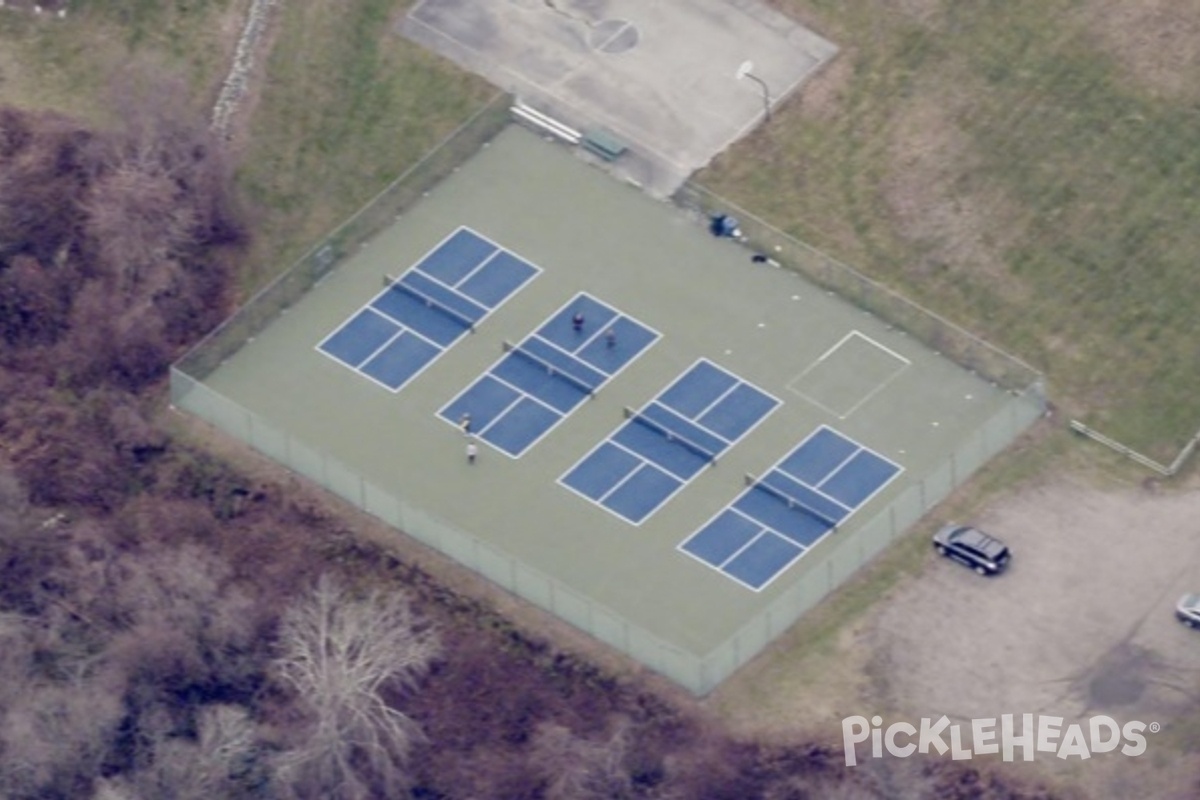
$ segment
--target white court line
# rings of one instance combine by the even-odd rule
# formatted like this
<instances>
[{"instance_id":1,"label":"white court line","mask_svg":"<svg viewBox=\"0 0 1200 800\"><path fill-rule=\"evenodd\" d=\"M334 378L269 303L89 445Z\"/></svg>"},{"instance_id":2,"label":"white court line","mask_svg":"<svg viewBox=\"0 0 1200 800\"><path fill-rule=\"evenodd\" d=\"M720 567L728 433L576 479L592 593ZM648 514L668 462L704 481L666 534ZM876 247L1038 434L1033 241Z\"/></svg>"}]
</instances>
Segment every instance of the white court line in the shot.
<instances>
[{"instance_id":1,"label":"white court line","mask_svg":"<svg viewBox=\"0 0 1200 800\"><path fill-rule=\"evenodd\" d=\"M594 503L600 505L597 501L564 482L564 478L573 472L606 444L610 443L606 437L595 445L570 466L556 479L556 483ZM635 471L642 465L638 464L630 468L629 472ZM612 442L613 446L624 450L619 444ZM638 454L630 453L636 457Z\"/></svg>"},{"instance_id":2,"label":"white court line","mask_svg":"<svg viewBox=\"0 0 1200 800\"><path fill-rule=\"evenodd\" d=\"M735 508L731 505L725 509L758 526L759 531L754 535L741 547L728 557L721 563L719 568L723 571L725 567L747 549L764 534L769 533L774 533L778 535L778 531L767 525L761 521ZM739 499L743 495L739 495Z\"/></svg>"},{"instance_id":3,"label":"white court line","mask_svg":"<svg viewBox=\"0 0 1200 800\"><path fill-rule=\"evenodd\" d=\"M843 468L846 464L865 449L860 443L825 425L821 425L811 434L793 448L776 466L769 470L759 479L760 483L773 472L777 472L853 514L854 509L832 496L822 491L820 487L836 472ZM825 474L819 482L814 484L780 466L785 461L794 454L817 433L822 430L827 430L855 448L852 452Z\"/></svg>"},{"instance_id":4,"label":"white court line","mask_svg":"<svg viewBox=\"0 0 1200 800\"><path fill-rule=\"evenodd\" d=\"M772 468L765 473L778 472L848 511L846 519L856 510L821 490L821 486L862 451L873 452L867 449L862 444L829 426L822 424L800 442ZM826 473L824 477L817 483L813 484L784 468L779 466L798 451L821 431L827 431L855 448L851 453Z\"/></svg>"},{"instance_id":5,"label":"white court line","mask_svg":"<svg viewBox=\"0 0 1200 800\"><path fill-rule=\"evenodd\" d=\"M316 348L321 355L344 368L348 369L371 382L392 393L396 393L398 390L361 371L357 366L353 366L333 355L323 350ZM393 340L398 336L402 335L404 331L400 330L393 336Z\"/></svg>"},{"instance_id":6,"label":"white court line","mask_svg":"<svg viewBox=\"0 0 1200 800\"><path fill-rule=\"evenodd\" d=\"M724 575L757 593L764 591L777 579L785 573L799 560L835 529L830 529L826 533L817 538L813 543L812 547L806 548L784 537L785 541L800 549L798 553L784 565L774 572L762 586L754 587L726 571L722 570Z\"/></svg>"},{"instance_id":7,"label":"white court line","mask_svg":"<svg viewBox=\"0 0 1200 800\"><path fill-rule=\"evenodd\" d=\"M834 503L848 510L849 514L843 519L839 526L865 505L880 491L904 471L904 467L871 448L827 425L822 424L800 442L765 474L776 471L793 479ZM820 488L844 468L854 458L862 452L869 453L882 461L895 467L897 471L856 506L852 508L836 498L826 493ZM798 451L821 431L827 431L857 448L824 476L819 483L814 485L785 469L779 466Z\"/></svg>"},{"instance_id":8,"label":"white court line","mask_svg":"<svg viewBox=\"0 0 1200 800\"><path fill-rule=\"evenodd\" d=\"M716 432L694 419L686 416L674 408L658 400L653 400L638 410L638 414L652 420L662 426L670 429L673 435L687 439L692 439L682 431L678 431L646 414L645 411L652 406L656 406L674 417L698 428L717 439L725 446L715 455L719 456L732 446L732 442L724 436Z\"/></svg>"},{"instance_id":9,"label":"white court line","mask_svg":"<svg viewBox=\"0 0 1200 800\"><path fill-rule=\"evenodd\" d=\"M426 308L432 308L425 298L429 298L455 313L472 321L471 325L463 330L468 331L475 327L485 319L492 309L470 299L445 284L413 267L406 271L399 277L389 283L381 293L374 298L367 306L371 307L390 291L402 291L402 287L408 288L413 294L415 300L419 303L424 303ZM416 273L467 301L475 308L484 311L478 320L472 320L470 315L461 313L432 296L404 279L412 273ZM373 308L395 322L411 329L411 323L404 322L387 311ZM455 317L455 321L461 325L461 321ZM441 309L430 309L436 311Z\"/></svg>"},{"instance_id":10,"label":"white court line","mask_svg":"<svg viewBox=\"0 0 1200 800\"><path fill-rule=\"evenodd\" d=\"M535 339L545 344L573 361L575 365L578 365L587 370L599 373L607 378L612 377L608 372L597 368L575 355L574 351L568 351L554 342L535 332L523 340L522 344ZM560 371L564 371L556 367Z\"/></svg>"},{"instance_id":11,"label":"white court line","mask_svg":"<svg viewBox=\"0 0 1200 800\"><path fill-rule=\"evenodd\" d=\"M784 402L756 384L744 379L707 358L701 357L694 362L677 377L673 382L663 389L649 402L643 408L656 403L698 426L717 438L729 443L727 449L735 445L747 436ZM744 385L750 387L773 402L772 406L750 427L733 440L729 440L724 436L698 421L699 417L711 410L725 396ZM733 385L718 398L710 403L694 417L689 417L681 411L661 401L662 397L682 383L700 364L705 364L734 379Z\"/></svg>"},{"instance_id":12,"label":"white court line","mask_svg":"<svg viewBox=\"0 0 1200 800\"><path fill-rule=\"evenodd\" d=\"M637 465L618 481L609 488L597 501L603 506L606 500L618 489L629 481L648 466L648 462L644 461Z\"/></svg>"},{"instance_id":13,"label":"white court line","mask_svg":"<svg viewBox=\"0 0 1200 800\"><path fill-rule=\"evenodd\" d=\"M455 287L448 284L436 277L419 269L419 265L414 267L404 273L401 277L396 279L388 288L392 287L403 282L403 278L410 273L416 273L468 303L471 307L482 310L486 315L492 308L459 291ZM411 284L404 284L415 291L420 292L420 288Z\"/></svg>"},{"instance_id":14,"label":"white court line","mask_svg":"<svg viewBox=\"0 0 1200 800\"><path fill-rule=\"evenodd\" d=\"M859 503L852 513L863 507L884 488L904 472L904 466L888 458L881 453L852 440L848 440L859 446L859 450L855 454L865 452L896 468L895 472ZM849 459L846 460L822 479L822 485L832 478L838 472L845 467ZM811 487L816 491L818 487Z\"/></svg>"},{"instance_id":15,"label":"white court line","mask_svg":"<svg viewBox=\"0 0 1200 800\"><path fill-rule=\"evenodd\" d=\"M431 255L461 232L465 231L492 246L493 250L479 265L472 269L472 273L483 263L497 255L497 251L505 251L503 247L489 238L481 234L464 224L460 224L427 250L409 266L408 270L415 270L431 278L436 278L433 274L420 268L422 264L428 260Z\"/></svg>"},{"instance_id":16,"label":"white court line","mask_svg":"<svg viewBox=\"0 0 1200 800\"><path fill-rule=\"evenodd\" d=\"M855 413L859 408L870 400L901 374L906 367L901 367L877 385L876 388L868 393L843 414L839 418L844 419Z\"/></svg>"},{"instance_id":17,"label":"white court line","mask_svg":"<svg viewBox=\"0 0 1200 800\"><path fill-rule=\"evenodd\" d=\"M746 495L755 490L756 486L752 485L747 487L723 509L722 513L727 510L732 512L751 522L755 523L765 531L773 533L801 550L806 551L810 548L794 541L783 532L767 523L735 507L737 502L741 501ZM722 569L731 561L732 557L722 564Z\"/></svg>"},{"instance_id":18,"label":"white court line","mask_svg":"<svg viewBox=\"0 0 1200 800\"><path fill-rule=\"evenodd\" d=\"M755 487L751 486L744 490L724 509L720 513L729 510L760 526L762 533L753 540L755 541L765 534L775 535L799 550L797 554L772 574L770 578L760 587L756 587L729 573L725 568L736 556L727 559L720 568L720 572L725 576L753 591L758 592L764 591L772 583L824 539L834 532L837 528L829 528L814 540L812 544L806 547L788 537L778 530L747 514L734 507L735 503L739 501ZM739 550L739 554L753 543L753 541Z\"/></svg>"},{"instance_id":19,"label":"white court line","mask_svg":"<svg viewBox=\"0 0 1200 800\"><path fill-rule=\"evenodd\" d=\"M430 339L414 329L410 325L374 308L372 304L392 288L389 284L352 312L331 332L314 346L322 354L390 392L395 394L430 367L451 347L456 344L467 334L469 329L465 329L449 343L444 346ZM398 281L410 272L417 272L464 297L474 305L485 310L484 315L473 324L477 326L544 271L540 266L503 247L488 237L464 225L460 225L429 249L395 280ZM519 260L533 268L534 272L519 285L514 288L494 307L486 306L459 292L433 276L417 268L420 264L454 236L464 230L486 242L498 251L508 252ZM405 333L413 335L436 349L436 354L396 387L392 387L362 371L360 367ZM352 365L323 350L322 346L353 321L364 309L399 329L385 344L378 348L356 365Z\"/></svg>"},{"instance_id":20,"label":"white court line","mask_svg":"<svg viewBox=\"0 0 1200 800\"><path fill-rule=\"evenodd\" d=\"M556 480L556 483L571 492L583 499L592 505L605 511L606 512L615 516L627 523L636 526L640 524L635 522L611 509L595 499L585 494L579 490L565 483L562 478L571 472L569 469L563 476ZM630 472L637 471L641 465L637 465Z\"/></svg>"},{"instance_id":21,"label":"white court line","mask_svg":"<svg viewBox=\"0 0 1200 800\"><path fill-rule=\"evenodd\" d=\"M451 288L457 291L458 286L462 285L475 275L498 256L507 252L502 248L498 248L484 258L474 267L460 278ZM437 279L434 275L420 268L420 262L413 268L432 279ZM481 306L483 306L482 302L474 301ZM529 278L531 279L536 276L536 273Z\"/></svg>"},{"instance_id":22,"label":"white court line","mask_svg":"<svg viewBox=\"0 0 1200 800\"><path fill-rule=\"evenodd\" d=\"M406 329L401 325L399 329L387 342L382 344L373 351L357 365L353 369L363 374L362 369L363 365L368 363L391 344L397 340L406 333Z\"/></svg>"},{"instance_id":23,"label":"white court line","mask_svg":"<svg viewBox=\"0 0 1200 800\"><path fill-rule=\"evenodd\" d=\"M397 334L404 329L404 326L394 321L391 317L381 314L365 305L357 309L332 331L315 345L315 348L321 349L325 343L331 340L354 320L358 317L360 312L364 310L370 311L377 316L381 317L385 322L398 328ZM338 362L350 366L348 362L340 361Z\"/></svg>"},{"instance_id":24,"label":"white court line","mask_svg":"<svg viewBox=\"0 0 1200 800\"><path fill-rule=\"evenodd\" d=\"M524 447L519 454L513 454L494 444L488 443L511 458L518 458L537 444L580 406L580 402L565 413L495 374L496 367L513 353L506 351L480 374L477 378L460 391L436 412L439 417L448 419L443 413L487 376L556 414L558 419ZM587 368L601 374L604 378L592 391L592 397L639 357L660 338L661 334L632 317L623 314L614 308L584 292L579 292L552 312L516 345L522 347L533 338L553 344L537 333L582 297L587 297L595 303L629 319L654 335L653 339L640 351L627 361L614 373L604 371L570 353L565 353Z\"/></svg>"},{"instance_id":25,"label":"white court line","mask_svg":"<svg viewBox=\"0 0 1200 800\"><path fill-rule=\"evenodd\" d=\"M538 277L544 270L541 266L518 253L500 244L491 238L466 225L460 225L450 236L464 230L494 247L495 251L484 259L453 286L456 288L501 254L506 254L531 267L534 271L523 283L511 292L494 308L498 308L527 283ZM424 259L423 256L414 266L418 266ZM447 236L443 243L451 237ZM421 270L423 274L429 274ZM482 302L476 301L482 306Z\"/></svg>"},{"instance_id":26,"label":"white court line","mask_svg":"<svg viewBox=\"0 0 1200 800\"><path fill-rule=\"evenodd\" d=\"M575 353L585 348L589 345L609 327L615 324L615 322L624 316L620 311L593 297L585 292L581 292L576 295L576 300L581 297L587 297L595 303L612 312L612 315L604 325L598 325L593 333L585 338L575 349L568 353L575 357ZM567 352L564 348L560 348Z\"/></svg>"},{"instance_id":27,"label":"white court line","mask_svg":"<svg viewBox=\"0 0 1200 800\"><path fill-rule=\"evenodd\" d=\"M840 411L830 408L801 390L792 388L792 391L802 399L819 409L840 420L844 420L846 417Z\"/></svg>"},{"instance_id":28,"label":"white court line","mask_svg":"<svg viewBox=\"0 0 1200 800\"><path fill-rule=\"evenodd\" d=\"M439 352L429 359L417 370L411 374L400 384L394 388L381 384L394 394L399 392L403 388L436 363L445 351L445 348L439 348ZM421 338L418 334L406 328L400 335L408 334ZM372 377L355 368L355 371L367 378Z\"/></svg>"},{"instance_id":29,"label":"white court line","mask_svg":"<svg viewBox=\"0 0 1200 800\"><path fill-rule=\"evenodd\" d=\"M643 462L652 466L664 473L686 484L695 478L700 472L695 473L690 477L681 476L665 465L660 464L617 441L613 437L627 426L636 423L632 420L626 420L623 424L613 431L604 441L609 443Z\"/></svg>"},{"instance_id":30,"label":"white court line","mask_svg":"<svg viewBox=\"0 0 1200 800\"><path fill-rule=\"evenodd\" d=\"M599 52L605 52L604 48L614 41L629 28L634 26L626 20L623 25L618 28L612 35L594 47L594 49Z\"/></svg>"},{"instance_id":31,"label":"white court line","mask_svg":"<svg viewBox=\"0 0 1200 800\"><path fill-rule=\"evenodd\" d=\"M911 360L855 329L850 331L823 353L799 374L790 380L786 385L788 389L811 404L837 418L843 420L850 416L885 388L908 367L912 364ZM815 369L855 335L888 355L901 362L901 366L879 382L876 386L848 409L836 410L827 406L798 387L803 378Z\"/></svg>"},{"instance_id":32,"label":"white court line","mask_svg":"<svg viewBox=\"0 0 1200 800\"><path fill-rule=\"evenodd\" d=\"M759 479L759 483L764 482L766 477L769 477L770 472L777 472L783 476L791 478L797 483L825 499L835 504L848 512L843 520L849 517L855 509L848 506L836 498L825 493L817 487L803 480L784 470L776 468L776 469L769 471L766 475ZM854 454L862 451L861 446ZM841 522L837 523L840 527Z\"/></svg>"},{"instance_id":33,"label":"white court line","mask_svg":"<svg viewBox=\"0 0 1200 800\"><path fill-rule=\"evenodd\" d=\"M613 439L627 425L636 424L634 419L626 419L590 450L560 475L556 482L585 498L594 501L563 482L563 478L571 473L605 444L609 444L627 453L641 461L643 466L649 466L678 481L680 485L644 517L643 521L650 518L677 493L691 483L703 470L698 471L686 479L670 468L636 452ZM709 360L702 358L692 364L653 398L643 406L639 413L651 405L655 404L696 425L722 441L728 441L724 437L662 402L660 398L686 378L700 363L708 364L733 378L736 385L745 384L754 388L776 403L736 440L729 442L723 453L746 436L782 404L778 399ZM606 506L601 507L632 524L639 525Z\"/></svg>"},{"instance_id":34,"label":"white court line","mask_svg":"<svg viewBox=\"0 0 1200 800\"><path fill-rule=\"evenodd\" d=\"M505 405L495 417L477 433L478 437L483 438L488 430L492 427L524 399L524 395L518 393L509 404ZM455 424L447 417L442 417L448 422Z\"/></svg>"},{"instance_id":35,"label":"white court line","mask_svg":"<svg viewBox=\"0 0 1200 800\"><path fill-rule=\"evenodd\" d=\"M764 476L777 472L818 493L829 500L844 508L849 512L836 527L830 528L806 547L794 541L769 525L734 506L756 487L752 485L745 488L676 546L677 549L711 567L711 565L683 549L683 545L692 539L725 512L730 511L755 524L764 530L782 538L802 551L777 572L762 586L757 589L725 571L724 567L737 555L729 557L717 570L726 577L756 592L764 590L803 556L843 525L881 491L903 472L902 466L829 426L821 424L763 473ZM865 451L896 467L897 471L853 509L827 494L779 466L822 431L828 431L857 448L851 456L845 459L822 479L822 484L836 472L840 471L853 456Z\"/></svg>"},{"instance_id":36,"label":"white court line","mask_svg":"<svg viewBox=\"0 0 1200 800\"><path fill-rule=\"evenodd\" d=\"M799 548L797 554L782 566L761 586L757 587L726 571L723 566L718 567L695 554L682 548L691 537L678 545L676 549L711 570L716 572L724 578L731 580L747 589L756 593L763 591L808 552L808 549L784 537L779 537L779 534L772 529L762 527L760 522L750 519L754 522L760 524L759 532L753 536L747 544L738 550L738 553L726 560L723 564L727 564L734 558L743 551L765 536L775 536L783 539L794 547ZM703 525L696 533L703 529Z\"/></svg>"},{"instance_id":37,"label":"white court line","mask_svg":"<svg viewBox=\"0 0 1200 800\"><path fill-rule=\"evenodd\" d=\"M552 406L535 396L495 374L489 372L479 378L476 382L484 377L488 377L505 386L511 389L518 394L517 403L522 399L529 399L544 408L562 417L563 412Z\"/></svg>"},{"instance_id":38,"label":"white court line","mask_svg":"<svg viewBox=\"0 0 1200 800\"><path fill-rule=\"evenodd\" d=\"M696 415L689 420L703 427L708 427L698 422L699 418L709 411L742 385L743 381L735 378L734 383L706 406L698 411Z\"/></svg>"},{"instance_id":39,"label":"white court line","mask_svg":"<svg viewBox=\"0 0 1200 800\"><path fill-rule=\"evenodd\" d=\"M748 386L774 402L775 406L763 418L763 419L777 408L783 401L753 382L749 381L730 371L713 361L707 358L700 358L696 363L706 363L732 377L738 382L738 385L744 385Z\"/></svg>"},{"instance_id":40,"label":"white court line","mask_svg":"<svg viewBox=\"0 0 1200 800\"><path fill-rule=\"evenodd\" d=\"M854 441L856 448L852 453L828 471L817 484L808 484L807 482L791 473L781 470L779 470L785 474L789 475L801 483L824 495L825 494L820 488L849 463L854 458L860 453L864 452L865 448ZM835 498L828 498L837 502ZM846 506L839 502L840 505Z\"/></svg>"},{"instance_id":41,"label":"white court line","mask_svg":"<svg viewBox=\"0 0 1200 800\"><path fill-rule=\"evenodd\" d=\"M817 489L833 474L864 449L860 443L845 436L839 432L825 425L821 425L811 434L796 446L788 455L792 455L822 430L831 432L843 441L851 445L855 448L852 452L827 472L820 482L814 485L794 473L777 466L775 469L785 475L810 488ZM778 463L783 464L784 458Z\"/></svg>"},{"instance_id":42,"label":"white court line","mask_svg":"<svg viewBox=\"0 0 1200 800\"><path fill-rule=\"evenodd\" d=\"M856 335L877 348L883 351L897 360L901 361L906 366L912 365L912 361L894 350L884 345L878 341L855 329L849 335Z\"/></svg>"},{"instance_id":43,"label":"white court line","mask_svg":"<svg viewBox=\"0 0 1200 800\"><path fill-rule=\"evenodd\" d=\"M389 316L381 313L368 306L363 306L353 313L339 326L314 347L319 353L377 385L394 394L400 390L441 356L445 348L396 322ZM406 333L416 336L436 348L438 352L418 370L407 377L395 388L363 371L361 367ZM362 311L367 311L379 317L397 329L393 335L356 365L347 362L323 349L322 346L359 315Z\"/></svg>"},{"instance_id":44,"label":"white court line","mask_svg":"<svg viewBox=\"0 0 1200 800\"><path fill-rule=\"evenodd\" d=\"M876 387L845 412L843 418L849 417L881 391L901 374L906 368L912 364L910 360L875 340L856 330L851 332L856 334L877 348L882 350L889 355L902 362L902 366L880 382Z\"/></svg>"},{"instance_id":45,"label":"white court line","mask_svg":"<svg viewBox=\"0 0 1200 800\"><path fill-rule=\"evenodd\" d=\"M507 254L528 265L535 270L525 282L534 279L543 271L541 267L483 234L466 225L459 225L455 230L423 255L412 267L428 277L435 278L432 274L420 268L420 265L426 261L429 255L460 232L465 231L493 247L493 251L483 259L453 285L455 289L460 285L468 280L501 254ZM480 306L484 304L476 301Z\"/></svg>"},{"instance_id":46,"label":"white court line","mask_svg":"<svg viewBox=\"0 0 1200 800\"><path fill-rule=\"evenodd\" d=\"M603 333L605 328L614 326L620 319L625 319L640 328L652 334L652 338L635 357L639 357L646 350L662 338L662 333L651 326L623 312L585 291L581 291L574 296L572 300L565 304L553 315L549 317L538 327L539 331L559 313L581 298L587 298L592 302L614 313L606 326L597 326L597 330L582 343L571 355L583 349ZM601 367L576 356L577 359L598 371L608 374L606 370ZM624 363L613 376L617 374L633 360Z\"/></svg>"},{"instance_id":47,"label":"white court line","mask_svg":"<svg viewBox=\"0 0 1200 800\"><path fill-rule=\"evenodd\" d=\"M511 67L492 58L484 52L456 38L447 32L416 16L415 8L405 17L462 50L470 53L476 62L481 61L491 64L499 71L509 74L514 80L553 100L555 106L569 109L578 117L591 117L637 148L651 153L671 167L686 175L695 171L696 166L682 163L651 145L638 133L633 133L626 125L626 120L614 116L601 108L580 111L573 102L549 86L537 83ZM573 67L564 72L564 80L576 71ZM739 133L717 152L721 151L743 134ZM757 123L757 118L748 123L745 130L749 130ZM517 90L516 95L522 94Z\"/></svg>"},{"instance_id":48,"label":"white court line","mask_svg":"<svg viewBox=\"0 0 1200 800\"><path fill-rule=\"evenodd\" d=\"M484 311L483 315L472 323L476 330L480 325L528 284L543 272L541 267L516 253L508 250L489 238L465 225L461 225L428 250L418 259L395 278L394 282L398 282L411 272L416 272L453 292ZM494 306L488 306L460 292L434 276L420 269L419 265L434 252L459 232L464 230L481 239L499 250L507 252L533 268L535 272L519 285L508 292L503 299ZM368 307L391 290L393 284L390 283L372 297L363 307ZM395 320L406 327L412 327L399 320Z\"/></svg>"},{"instance_id":49,"label":"white court line","mask_svg":"<svg viewBox=\"0 0 1200 800\"><path fill-rule=\"evenodd\" d=\"M580 356L576 356L577 359L591 368L612 378L619 374L627 366L639 357L662 338L662 333L651 326L629 315L614 309L610 309L616 312L616 316L611 319L606 327L613 327L621 320L627 320L632 324L649 333L651 337L641 349L631 358L627 360L613 373L609 373L606 368L601 365L590 362ZM603 331L597 330L576 352L583 349L600 335ZM604 305L601 301L591 298L596 302ZM591 297L585 293L580 293L584 296Z\"/></svg>"},{"instance_id":50,"label":"white court line","mask_svg":"<svg viewBox=\"0 0 1200 800\"><path fill-rule=\"evenodd\" d=\"M564 413L493 373L492 369L510 354L505 353L502 357L459 392L435 412L438 417L453 425L456 423L444 412L486 378L493 380L517 393L518 397L505 406L505 413L522 400L529 399L557 416L558 420L522 449L521 453L513 454L485 439L488 444L511 458L518 458L558 425L565 417ZM499 418L499 417L488 425L489 429Z\"/></svg>"},{"instance_id":51,"label":"white court line","mask_svg":"<svg viewBox=\"0 0 1200 800\"><path fill-rule=\"evenodd\" d=\"M632 474L644 468L648 468L657 470L676 482L677 486L639 520L635 521L616 510L592 498L566 483L564 479L597 450L604 445L610 443L621 449L626 449L613 442L605 440L599 443L556 479L556 483L592 504L602 509L608 513L635 527L639 527L672 499L688 483L661 469L644 459L628 473L621 481L628 480ZM605 498L610 494L611 490L605 493ZM640 458L635 452L630 454Z\"/></svg>"}]
</instances>

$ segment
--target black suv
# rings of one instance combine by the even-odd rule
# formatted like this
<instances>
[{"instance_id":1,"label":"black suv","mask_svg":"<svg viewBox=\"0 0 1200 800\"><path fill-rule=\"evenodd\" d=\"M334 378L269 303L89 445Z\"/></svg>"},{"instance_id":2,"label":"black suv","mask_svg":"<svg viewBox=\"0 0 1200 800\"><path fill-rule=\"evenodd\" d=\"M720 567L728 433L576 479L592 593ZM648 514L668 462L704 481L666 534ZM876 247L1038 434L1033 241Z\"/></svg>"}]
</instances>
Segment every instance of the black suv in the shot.
<instances>
[{"instance_id":1,"label":"black suv","mask_svg":"<svg viewBox=\"0 0 1200 800\"><path fill-rule=\"evenodd\" d=\"M1176 615L1178 619L1186 625L1193 628L1200 628L1200 594L1186 594L1179 601L1176 608Z\"/></svg>"},{"instance_id":2,"label":"black suv","mask_svg":"<svg viewBox=\"0 0 1200 800\"><path fill-rule=\"evenodd\" d=\"M972 568L981 575L995 575L1006 568L1011 558L1010 551L1004 543L973 527L954 524L944 526L933 536L934 547L942 555L956 560Z\"/></svg>"}]
</instances>

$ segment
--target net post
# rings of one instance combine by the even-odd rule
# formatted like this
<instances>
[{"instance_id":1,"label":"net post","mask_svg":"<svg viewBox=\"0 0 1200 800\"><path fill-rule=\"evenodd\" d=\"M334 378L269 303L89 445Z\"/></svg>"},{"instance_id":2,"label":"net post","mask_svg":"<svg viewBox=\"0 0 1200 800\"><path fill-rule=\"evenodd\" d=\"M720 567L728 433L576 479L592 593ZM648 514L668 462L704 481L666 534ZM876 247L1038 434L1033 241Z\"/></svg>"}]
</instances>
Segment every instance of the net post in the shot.
<instances>
[{"instance_id":1,"label":"net post","mask_svg":"<svg viewBox=\"0 0 1200 800\"><path fill-rule=\"evenodd\" d=\"M515 344L506 339L501 342L503 352L519 354L535 364L546 370L548 376L561 379L568 383L577 390L583 393L586 399L593 399L596 393L596 387L591 386L588 382L566 370L562 369L534 354L520 344Z\"/></svg>"},{"instance_id":2,"label":"net post","mask_svg":"<svg viewBox=\"0 0 1200 800\"><path fill-rule=\"evenodd\" d=\"M402 280L402 276L394 278L384 272L384 287L389 290L404 291L421 301L429 308L436 308L444 314L457 321L470 334L476 333L475 320L459 312L447 305L421 292L414 287L405 285Z\"/></svg>"}]
</instances>

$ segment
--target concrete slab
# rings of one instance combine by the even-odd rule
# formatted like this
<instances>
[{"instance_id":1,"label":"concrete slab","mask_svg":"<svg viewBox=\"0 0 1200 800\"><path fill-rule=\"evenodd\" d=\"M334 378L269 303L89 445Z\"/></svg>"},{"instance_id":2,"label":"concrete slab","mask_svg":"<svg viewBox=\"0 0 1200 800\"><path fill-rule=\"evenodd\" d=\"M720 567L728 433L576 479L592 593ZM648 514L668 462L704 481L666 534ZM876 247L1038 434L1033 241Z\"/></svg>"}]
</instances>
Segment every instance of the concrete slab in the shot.
<instances>
[{"instance_id":1,"label":"concrete slab","mask_svg":"<svg viewBox=\"0 0 1200 800\"><path fill-rule=\"evenodd\" d=\"M478 73L531 106L578 129L603 128L628 144L630 150L608 168L657 197L667 197L689 176L768 116L770 110L838 52L835 45L755 0L497 0L483 4L472 0L421 0L401 24L402 34Z\"/></svg>"},{"instance_id":2,"label":"concrete slab","mask_svg":"<svg viewBox=\"0 0 1200 800\"><path fill-rule=\"evenodd\" d=\"M696 217L605 177L567 151L512 125L286 309L196 386L173 389L175 403L238 436L295 471L691 689L703 694L783 631L798 615L846 578L986 458L985 448L1003 446L1021 430L1020 399L942 357L899 330L784 270L751 261L751 252L728 239L716 239ZM582 290L652 328L662 337L519 458L510 458L481 439L477 464L467 463L463 434L437 413L502 356L504 341L519 341ZM820 425L827 425L905 469L839 529L761 591L752 591L676 548L745 489L745 475L761 475ZM463 224L544 270L396 394L320 352L315 346L379 291L385 274L398 275ZM625 421L624 408L641 407L702 357L783 402L652 515L635 526L559 483L559 479ZM828 387L863 372L874 383L850 382L852 391L822 393L834 412L788 389L790 381L829 361Z\"/></svg>"}]
</instances>

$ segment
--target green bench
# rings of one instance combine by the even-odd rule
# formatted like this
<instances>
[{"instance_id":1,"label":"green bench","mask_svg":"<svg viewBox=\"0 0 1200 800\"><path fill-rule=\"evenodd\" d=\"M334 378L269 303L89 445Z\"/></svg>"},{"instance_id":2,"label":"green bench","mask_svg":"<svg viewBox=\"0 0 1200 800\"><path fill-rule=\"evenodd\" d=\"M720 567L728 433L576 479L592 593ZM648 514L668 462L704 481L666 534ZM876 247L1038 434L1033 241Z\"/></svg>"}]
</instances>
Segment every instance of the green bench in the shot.
<instances>
[{"instance_id":1,"label":"green bench","mask_svg":"<svg viewBox=\"0 0 1200 800\"><path fill-rule=\"evenodd\" d=\"M627 145L621 140L607 131L599 130L586 131L582 140L583 147L588 151L609 162L614 161L622 155L627 149Z\"/></svg>"}]
</instances>

